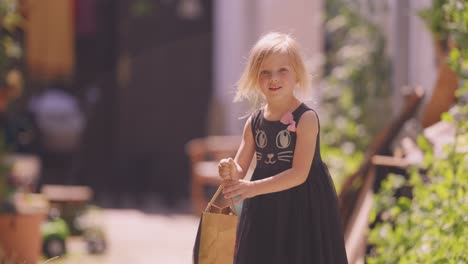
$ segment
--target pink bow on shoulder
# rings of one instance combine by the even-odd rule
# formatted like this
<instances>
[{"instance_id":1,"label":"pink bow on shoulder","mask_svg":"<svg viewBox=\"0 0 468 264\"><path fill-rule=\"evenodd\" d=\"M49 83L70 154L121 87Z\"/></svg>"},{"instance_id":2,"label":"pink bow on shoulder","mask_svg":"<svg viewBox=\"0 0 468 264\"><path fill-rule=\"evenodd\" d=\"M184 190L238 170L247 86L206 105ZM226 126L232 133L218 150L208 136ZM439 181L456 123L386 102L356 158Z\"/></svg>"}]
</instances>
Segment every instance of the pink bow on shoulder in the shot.
<instances>
[{"instance_id":1,"label":"pink bow on shoulder","mask_svg":"<svg viewBox=\"0 0 468 264\"><path fill-rule=\"evenodd\" d=\"M293 118L293 114L291 112L287 112L280 120L281 123L285 124L289 124L289 127L288 125L287 129L292 132L296 132L296 123Z\"/></svg>"}]
</instances>

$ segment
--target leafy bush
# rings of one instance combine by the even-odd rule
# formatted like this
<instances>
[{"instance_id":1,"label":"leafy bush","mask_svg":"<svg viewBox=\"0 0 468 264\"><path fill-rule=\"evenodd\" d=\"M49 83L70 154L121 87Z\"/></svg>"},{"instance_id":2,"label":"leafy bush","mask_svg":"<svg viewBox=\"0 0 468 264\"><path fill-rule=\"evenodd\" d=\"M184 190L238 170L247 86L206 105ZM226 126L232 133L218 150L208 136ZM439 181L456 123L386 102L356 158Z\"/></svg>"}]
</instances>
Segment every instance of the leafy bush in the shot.
<instances>
[{"instance_id":1,"label":"leafy bush","mask_svg":"<svg viewBox=\"0 0 468 264\"><path fill-rule=\"evenodd\" d=\"M378 211L382 221L370 232L369 241L374 247L367 259L369 264L386 263L468 263L467 245L468 245L468 160L466 153L448 153L449 158L434 159L430 150L426 150L426 161L429 166L427 174L422 174L417 170L413 170L408 180L400 175L391 174L383 183L376 199L374 209L371 215L371 223L375 220ZM396 199L396 192L405 187L411 191L411 197L402 196ZM463 137L468 138L468 132ZM425 142L421 137L420 141ZM464 143L468 146L468 142Z\"/></svg>"},{"instance_id":2,"label":"leafy bush","mask_svg":"<svg viewBox=\"0 0 468 264\"><path fill-rule=\"evenodd\" d=\"M22 49L18 40L16 39L18 31L22 22L22 18L19 12L18 0L0 0L0 113L5 112L9 103L15 99L20 95L22 87L22 77L20 73L16 68L18 62L22 54ZM15 210L11 200L14 189L9 178L10 166L6 164L5 158L5 154L9 152L4 134L6 134L4 130L4 124L0 124L0 213L11 212ZM3 119L1 122L6 122Z\"/></svg>"},{"instance_id":3,"label":"leafy bush","mask_svg":"<svg viewBox=\"0 0 468 264\"><path fill-rule=\"evenodd\" d=\"M356 3L342 0L330 0L325 2L327 15L325 29L326 46L325 51L326 58L324 70L324 80L321 86L321 110L322 125L321 129L322 151L325 162L328 164L338 190L343 180L358 168L363 159L364 153L373 135L383 126L385 121L380 116L384 115L390 111L390 64L385 52L385 39L381 29L365 17L358 13Z\"/></svg>"},{"instance_id":4,"label":"leafy bush","mask_svg":"<svg viewBox=\"0 0 468 264\"><path fill-rule=\"evenodd\" d=\"M455 128L454 142L445 146L443 155L436 156L427 139L422 136L418 137L418 144L425 154L425 159L421 169L412 168L408 178L398 175L392 174L382 183L381 188L376 198L370 221L374 222L378 216L380 221L370 233L369 242L373 247L367 259L369 264L386 263L468 263L468 126L468 103L463 96L468 94L468 48L467 44L468 12L468 4L458 0L447 0L440 9L443 19L441 27L447 28L450 37L457 41L457 47L451 51L449 63L457 73L461 81L461 85L456 93L458 100L457 104L450 112L442 114L442 120L451 123ZM398 197L397 193L403 189L409 190L409 194Z\"/></svg>"},{"instance_id":5,"label":"leafy bush","mask_svg":"<svg viewBox=\"0 0 468 264\"><path fill-rule=\"evenodd\" d=\"M17 37L18 30L22 22L22 18L18 11L18 0L2 0L0 3L0 88L6 85L10 85L9 75L11 75L11 70L14 69L22 54L22 49Z\"/></svg>"}]
</instances>

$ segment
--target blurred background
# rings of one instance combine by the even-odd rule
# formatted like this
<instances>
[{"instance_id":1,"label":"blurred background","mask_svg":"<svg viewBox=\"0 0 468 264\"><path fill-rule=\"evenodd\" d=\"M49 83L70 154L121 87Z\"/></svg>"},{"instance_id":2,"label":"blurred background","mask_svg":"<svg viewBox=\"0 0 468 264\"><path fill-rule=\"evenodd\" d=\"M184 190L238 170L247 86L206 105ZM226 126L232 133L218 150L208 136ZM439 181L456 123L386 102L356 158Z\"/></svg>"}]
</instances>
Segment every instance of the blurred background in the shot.
<instances>
[{"instance_id":1,"label":"blurred background","mask_svg":"<svg viewBox=\"0 0 468 264\"><path fill-rule=\"evenodd\" d=\"M32 263L59 256L56 263L190 263L200 215L218 184L216 160L235 155L249 106L244 103L233 103L235 84L245 64L249 49L262 34L272 31L291 33L302 46L310 73L314 76L308 105L318 111L321 121L322 156L330 168L339 197L346 233L346 244L350 263L399 263L408 260L413 263L468 263L467 248L468 205L467 185L467 100L468 6L463 0L374 1L370 0L297 0L288 2L272 0L0 0L0 119L1 135L0 206L0 263L13 263L21 258ZM426 238L424 230L439 230L438 225L445 229ZM434 219L446 214L447 218L425 223L423 219ZM419 224L424 228L418 231L411 227Z\"/></svg>"}]
</instances>

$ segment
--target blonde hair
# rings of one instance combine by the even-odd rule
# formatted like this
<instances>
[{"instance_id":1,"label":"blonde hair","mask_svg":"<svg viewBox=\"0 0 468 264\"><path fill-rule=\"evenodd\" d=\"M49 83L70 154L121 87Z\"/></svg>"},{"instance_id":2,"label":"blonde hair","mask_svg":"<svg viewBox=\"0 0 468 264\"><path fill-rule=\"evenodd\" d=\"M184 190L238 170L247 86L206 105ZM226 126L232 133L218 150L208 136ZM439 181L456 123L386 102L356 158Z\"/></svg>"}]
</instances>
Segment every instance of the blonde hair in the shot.
<instances>
[{"instance_id":1,"label":"blonde hair","mask_svg":"<svg viewBox=\"0 0 468 264\"><path fill-rule=\"evenodd\" d=\"M299 45L296 40L287 34L272 32L261 37L256 43L250 51L247 63L241 76L237 83L237 89L234 101L242 101L246 99L250 102L253 110L259 108L265 103L259 87L259 79L260 69L265 59L272 55L281 54L287 54L291 60L291 64L295 72L298 79L298 90L301 96L307 96L310 85L310 77L307 71L306 66L302 58Z\"/></svg>"}]
</instances>

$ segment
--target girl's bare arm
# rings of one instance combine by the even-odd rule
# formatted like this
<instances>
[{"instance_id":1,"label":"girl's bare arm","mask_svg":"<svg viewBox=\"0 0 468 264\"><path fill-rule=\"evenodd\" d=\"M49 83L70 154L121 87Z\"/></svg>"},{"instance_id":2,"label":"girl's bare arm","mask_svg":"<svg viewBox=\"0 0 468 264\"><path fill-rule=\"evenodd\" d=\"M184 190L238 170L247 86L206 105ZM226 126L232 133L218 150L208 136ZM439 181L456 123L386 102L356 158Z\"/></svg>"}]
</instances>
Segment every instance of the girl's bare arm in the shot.
<instances>
[{"instance_id":1,"label":"girl's bare arm","mask_svg":"<svg viewBox=\"0 0 468 264\"><path fill-rule=\"evenodd\" d=\"M244 178L248 170L254 154L255 148L253 136L251 128L251 118L248 118L244 127L242 138L239 148L234 159L224 159L220 161L219 166L219 171L222 178L240 179Z\"/></svg>"}]
</instances>

